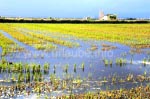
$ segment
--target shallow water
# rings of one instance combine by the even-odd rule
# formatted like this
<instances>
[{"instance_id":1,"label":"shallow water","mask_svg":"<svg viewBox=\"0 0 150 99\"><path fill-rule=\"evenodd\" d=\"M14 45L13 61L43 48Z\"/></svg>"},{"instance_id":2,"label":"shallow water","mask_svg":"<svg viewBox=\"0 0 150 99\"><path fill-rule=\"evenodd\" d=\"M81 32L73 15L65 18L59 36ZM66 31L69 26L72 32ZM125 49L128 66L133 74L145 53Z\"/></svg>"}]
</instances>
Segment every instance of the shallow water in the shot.
<instances>
[{"instance_id":1,"label":"shallow water","mask_svg":"<svg viewBox=\"0 0 150 99\"><path fill-rule=\"evenodd\" d=\"M116 73L120 75L123 71L123 75L131 72L134 73L142 72L146 69L148 69L146 67L141 69L137 71L138 68L136 67L139 67L143 64L137 62L140 61L147 56L147 55L143 53L141 54L135 54L133 59L133 63L132 65L128 63L126 66L120 67L116 66L114 62L111 68L110 66L106 67L105 67L103 62L101 61L105 58L113 60L115 63L115 59L118 57L121 57L121 54L125 52L127 53L129 53L130 49L129 47L120 45L121 44L113 44L113 45L118 47L118 48L112 51L102 51L101 48L101 44L105 43L106 44L111 44L113 43L108 43L104 41L100 41L95 43L95 44L98 43L98 47L99 49L95 51L90 51L90 44L88 44L85 42L81 42L80 40L81 47L77 48L71 48L61 47L59 48L55 51L50 52L36 51L25 52L13 53L10 57L9 55L7 56L6 57L8 61L16 62L31 63L37 63L42 65L47 62L51 64L51 66L52 68L55 64L56 66L56 74L59 76L62 76L61 72L63 71L63 66L66 66L64 65L69 64L69 73L72 73L73 69L73 65L76 64L78 69L77 68L77 73L78 75L82 75L81 78L87 77L88 73L92 72L94 71L93 75L93 79L97 79L102 76L106 76L112 73ZM82 72L82 69L80 69L82 63L86 64L85 65L85 72ZM127 57L127 61L130 61L131 57L131 55L129 54L127 54L126 59ZM51 74L53 71L54 70L50 70ZM59 74L57 74L58 71ZM91 65L91 69L90 67Z\"/></svg>"},{"instance_id":2,"label":"shallow water","mask_svg":"<svg viewBox=\"0 0 150 99\"><path fill-rule=\"evenodd\" d=\"M23 43L14 38L9 34L1 30L0 31L5 37L6 37L13 41L21 47L25 48L27 50L32 51L36 50L34 48Z\"/></svg>"},{"instance_id":3,"label":"shallow water","mask_svg":"<svg viewBox=\"0 0 150 99\"><path fill-rule=\"evenodd\" d=\"M1 31L5 36L11 39L21 46L28 50L27 52L20 52L12 53L9 55L5 56L6 60L12 62L33 63L41 64L42 65L45 63L50 63L50 68L49 73L52 74L54 73L53 67L56 66L56 76L60 78L60 79L64 79L65 78L63 70L64 66L68 65L69 66L68 70L68 74L73 76L74 78L79 77L83 80L83 79L87 79L82 83L81 87L73 90L73 93L82 93L90 91L106 90L108 86L110 88L109 89L130 88L135 87L141 85L141 84L140 82L134 83L130 82L126 82L122 84L119 83L115 84L108 83L104 85L102 85L96 84L103 80L104 77L108 78L109 81L114 74L122 78L126 78L128 74L132 73L135 77L137 75L141 75L145 72L149 72L150 70L150 66L149 61L146 66L143 66L142 62L144 58L148 58L149 56L146 52L146 51L150 51L150 49L143 49L144 53L134 53L133 55L130 53L131 49L130 47L117 43L113 43L106 41L86 40L86 41L79 39L78 40L73 38L69 39L70 41L74 41L80 44L80 47L74 48L69 48L61 46L59 46L56 50L49 52L35 50L34 48L18 41L10 36L10 35L6 33ZM125 58L127 61L126 65L122 66L117 66L115 62L117 57L118 58ZM113 50L107 51L102 51L102 44L106 44L110 45L115 46L118 48ZM106 59L114 61L113 62L112 66L108 65L109 66L105 66L103 59ZM95 45L99 48L97 50L93 51L90 50L91 46L91 45ZM60 95L63 93L68 94L66 93L69 93L64 90L59 93L52 92L53 95ZM74 72L74 64L76 64L77 68L76 72ZM81 66L84 62L84 66L85 64L84 70L82 70ZM45 79L49 79L49 75L44 75ZM88 83L89 87L84 88L84 84L85 85ZM0 78L5 76L7 74L2 74ZM149 82L143 82L142 84L145 85ZM133 61L132 64L130 64L131 59L132 57ZM121 55L124 54L126 55Z\"/></svg>"}]
</instances>

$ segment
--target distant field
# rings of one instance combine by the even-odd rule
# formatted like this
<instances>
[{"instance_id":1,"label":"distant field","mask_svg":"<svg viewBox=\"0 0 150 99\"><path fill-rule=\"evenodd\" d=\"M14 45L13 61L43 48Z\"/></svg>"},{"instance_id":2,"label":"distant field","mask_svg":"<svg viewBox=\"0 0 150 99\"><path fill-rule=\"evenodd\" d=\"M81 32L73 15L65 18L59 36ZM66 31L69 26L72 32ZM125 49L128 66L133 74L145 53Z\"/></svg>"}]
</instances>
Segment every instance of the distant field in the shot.
<instances>
[{"instance_id":1,"label":"distant field","mask_svg":"<svg viewBox=\"0 0 150 99\"><path fill-rule=\"evenodd\" d=\"M150 24L0 24L1 29L10 27L8 28L12 29L15 28L16 30L20 28L21 29L25 29L33 31L34 30L42 32L53 32L57 34L59 33L62 34L67 34L81 38L85 38L83 39L89 38L97 40L105 40L113 42L116 42L124 44L131 46L137 47L141 48L150 47ZM9 32L8 30L7 32ZM64 43L63 45L65 45Z\"/></svg>"}]
</instances>

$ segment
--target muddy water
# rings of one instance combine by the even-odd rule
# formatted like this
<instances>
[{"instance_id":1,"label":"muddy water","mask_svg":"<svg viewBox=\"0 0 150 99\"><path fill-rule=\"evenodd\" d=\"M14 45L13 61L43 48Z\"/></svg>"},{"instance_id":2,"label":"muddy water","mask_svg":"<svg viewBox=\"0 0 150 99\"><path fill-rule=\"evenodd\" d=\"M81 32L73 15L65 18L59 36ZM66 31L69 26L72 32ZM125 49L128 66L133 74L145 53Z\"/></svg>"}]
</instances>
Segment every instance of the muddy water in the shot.
<instances>
[{"instance_id":1,"label":"muddy water","mask_svg":"<svg viewBox=\"0 0 150 99\"><path fill-rule=\"evenodd\" d=\"M9 61L14 62L31 63L35 63L43 65L45 63L50 63L50 71L49 69L50 74L51 74L55 73L53 69L55 64L56 68L56 76L62 79L64 79L65 78L63 70L63 68L67 65L69 66L68 71L68 75L72 75L74 78L79 77L83 80L83 79L87 79L83 82L81 87L73 90L73 93L82 93L90 91L106 90L108 86L110 90L111 89L128 88L138 86L142 83L139 82L135 83L126 82L122 84L115 84L108 83L104 85L102 85L96 84L103 80L104 77L108 78L109 82L113 74L117 75L122 78L126 78L129 73L132 73L134 76L139 75L143 75L144 72L149 72L150 70L150 64L147 64L147 66L143 66L142 62L144 58L148 58L149 56L146 52L146 51L150 51L150 49L144 49L142 53L136 53L132 55L130 52L130 47L117 43L113 43L106 41L102 41L88 40L84 41L79 39L75 39L71 38L70 41L72 41L76 42L80 44L80 47L74 48L69 48L61 46L58 46L57 50L50 52L38 51L29 46L22 43L13 38L9 35L8 34L3 32L6 37L10 38L18 44L30 51L26 52L22 52L12 53L11 55L7 55L5 58ZM116 58L124 58L127 60L127 64L124 66L118 66L115 64ZM102 44L106 44L110 45L115 46L118 48L113 50L107 51L102 51ZM106 66L104 64L103 59L106 59L114 61L111 67L110 65ZM93 51L89 50L91 49L91 45L95 45L99 48L97 50ZM58 95L64 93L68 93L65 91L60 91L62 92L58 93L53 92L52 94L54 95ZM74 64L76 64L77 68L76 72L74 72ZM83 63L85 65L84 70L80 68ZM49 75L48 75L44 77L46 78L44 79L49 79ZM130 65L131 58L133 59L133 63L131 64ZM146 85L147 82L144 82L141 84ZM89 87L84 88L86 87L83 86L88 85ZM127 55L121 55L125 53Z\"/></svg>"}]
</instances>

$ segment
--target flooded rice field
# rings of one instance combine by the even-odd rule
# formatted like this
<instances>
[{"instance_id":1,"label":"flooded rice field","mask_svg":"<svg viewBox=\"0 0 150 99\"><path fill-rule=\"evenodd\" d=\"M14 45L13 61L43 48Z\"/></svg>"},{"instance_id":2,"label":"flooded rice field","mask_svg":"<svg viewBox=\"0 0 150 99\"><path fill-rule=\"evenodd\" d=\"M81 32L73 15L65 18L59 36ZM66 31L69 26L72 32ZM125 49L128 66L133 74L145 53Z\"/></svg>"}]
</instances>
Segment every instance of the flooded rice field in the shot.
<instances>
[{"instance_id":1,"label":"flooded rice field","mask_svg":"<svg viewBox=\"0 0 150 99\"><path fill-rule=\"evenodd\" d=\"M46 50L38 49L34 46L37 44L30 44L22 42L4 30L0 30L0 33L10 40L16 43L20 47L24 49L22 51L18 51L10 52L4 56L2 54L2 49L0 46L0 51L1 55L0 60L1 60L0 65L0 87L1 89L0 96L4 98L22 98L24 97L33 98L38 96L42 98L45 97L52 97L50 96L57 97L63 95L77 94L81 94L89 92L96 92L108 90L115 90L123 88L127 89L134 88L140 86L145 86L149 84L150 78L150 48L142 48L138 49L133 47L128 46L124 44L114 42L110 42L106 40L83 39L73 36L65 34L64 35L56 33L56 35L51 32L34 32L34 33L39 35L43 33L47 37L51 37L56 39L60 39L65 41L77 44L79 46L72 47L64 46L57 43L52 42L48 42L39 37L39 38L31 34L31 30L20 28L16 28L18 31L27 36L29 36L43 42L41 45L47 44L51 44L56 47L50 50Z\"/></svg>"}]
</instances>

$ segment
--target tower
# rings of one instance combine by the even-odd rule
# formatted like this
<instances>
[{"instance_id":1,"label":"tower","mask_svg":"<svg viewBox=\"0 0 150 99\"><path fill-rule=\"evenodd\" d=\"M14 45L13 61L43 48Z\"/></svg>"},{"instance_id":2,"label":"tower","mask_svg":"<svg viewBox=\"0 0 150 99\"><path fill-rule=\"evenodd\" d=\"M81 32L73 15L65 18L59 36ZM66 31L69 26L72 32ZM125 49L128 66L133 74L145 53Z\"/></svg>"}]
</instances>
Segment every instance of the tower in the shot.
<instances>
[{"instance_id":1,"label":"tower","mask_svg":"<svg viewBox=\"0 0 150 99\"><path fill-rule=\"evenodd\" d=\"M100 11L99 14L99 20L101 20L104 16L104 12L102 11Z\"/></svg>"}]
</instances>

